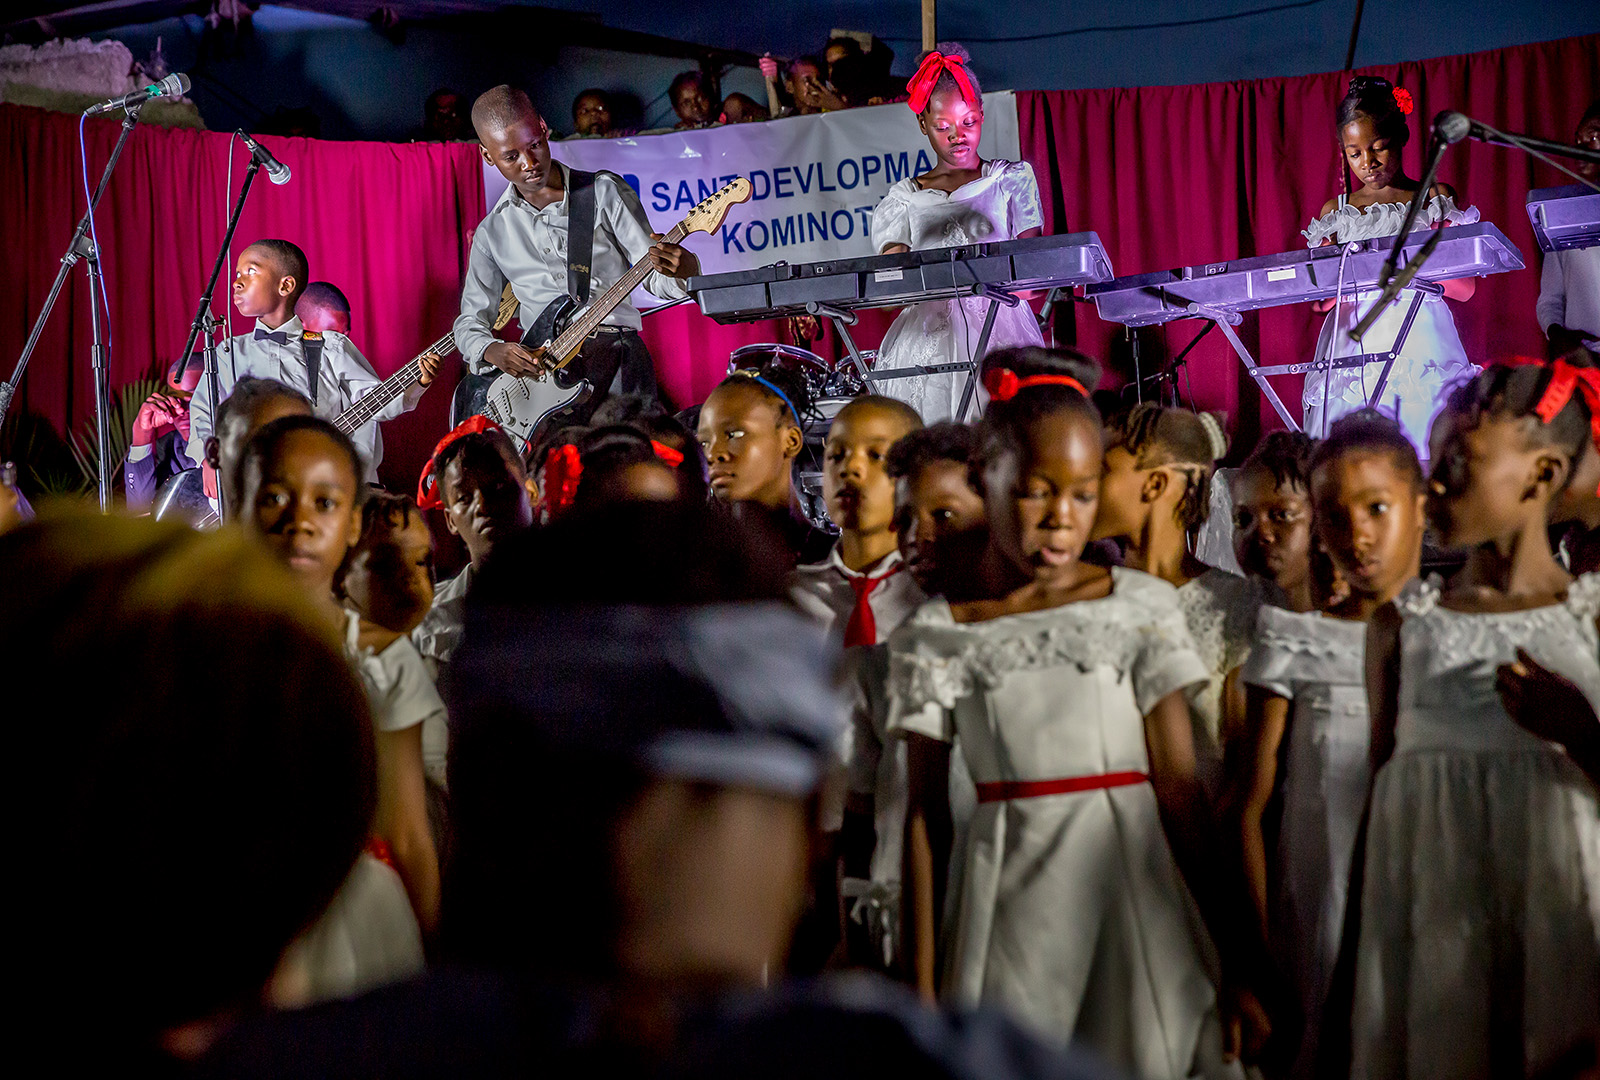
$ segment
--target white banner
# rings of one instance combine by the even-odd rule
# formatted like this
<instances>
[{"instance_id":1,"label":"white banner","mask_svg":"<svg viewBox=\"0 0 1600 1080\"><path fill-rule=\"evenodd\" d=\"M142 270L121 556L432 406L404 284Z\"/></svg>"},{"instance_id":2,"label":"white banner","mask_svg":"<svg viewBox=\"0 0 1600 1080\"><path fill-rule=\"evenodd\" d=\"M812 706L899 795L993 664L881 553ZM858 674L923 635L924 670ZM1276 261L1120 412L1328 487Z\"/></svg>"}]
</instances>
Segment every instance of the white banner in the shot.
<instances>
[{"instance_id":1,"label":"white banner","mask_svg":"<svg viewBox=\"0 0 1600 1080\"><path fill-rule=\"evenodd\" d=\"M573 139L552 144L555 159L585 171L609 170L622 176L638 192L656 231L667 232L692 206L741 174L752 180L752 201L734 208L717 234L691 236L686 245L698 254L705 274L751 268L781 261L796 263L871 255L870 226L872 209L895 181L930 170L935 161L914 116L903 103L682 132L614 139ZM984 94L985 124L978 151L983 158L1021 159L1015 94L1003 91ZM486 204L492 207L508 185L497 169L484 164ZM641 289L634 299L652 301Z\"/></svg>"}]
</instances>

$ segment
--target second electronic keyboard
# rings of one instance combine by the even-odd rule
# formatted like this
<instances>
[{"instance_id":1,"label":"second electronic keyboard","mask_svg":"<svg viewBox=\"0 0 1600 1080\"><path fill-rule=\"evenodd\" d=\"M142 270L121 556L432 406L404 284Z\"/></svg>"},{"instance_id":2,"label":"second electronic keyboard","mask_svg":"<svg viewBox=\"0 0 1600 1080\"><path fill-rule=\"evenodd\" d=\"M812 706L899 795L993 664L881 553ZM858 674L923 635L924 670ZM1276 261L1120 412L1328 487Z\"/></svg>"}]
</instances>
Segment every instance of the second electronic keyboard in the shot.
<instances>
[{"instance_id":1,"label":"second electronic keyboard","mask_svg":"<svg viewBox=\"0 0 1600 1080\"><path fill-rule=\"evenodd\" d=\"M1537 245L1546 252L1589 247L1600 243L1600 193L1584 185L1571 185L1562 187L1535 189L1528 193L1526 205Z\"/></svg>"},{"instance_id":2,"label":"second electronic keyboard","mask_svg":"<svg viewBox=\"0 0 1600 1080\"><path fill-rule=\"evenodd\" d=\"M1339 286L1342 259L1344 293L1374 289L1395 240L1394 236L1356 242L1354 251L1345 256L1341 244L1126 277L1086 286L1084 294L1094 300L1102 318L1133 327L1155 325L1183 318L1208 317L1215 312L1233 315L1243 311L1332 298ZM1525 265L1515 245L1491 222L1446 227L1438 245L1417 278L1434 282L1522 269ZM1411 233L1403 248L1401 264L1430 238L1429 230Z\"/></svg>"},{"instance_id":3,"label":"second electronic keyboard","mask_svg":"<svg viewBox=\"0 0 1600 1080\"><path fill-rule=\"evenodd\" d=\"M880 256L792 264L781 262L761 268L691 278L686 286L705 314L724 324L816 312L808 303L845 311L900 306L923 301L1004 292L1071 287L1110 280L1113 272L1107 252L1095 232L1087 232L914 251Z\"/></svg>"}]
</instances>

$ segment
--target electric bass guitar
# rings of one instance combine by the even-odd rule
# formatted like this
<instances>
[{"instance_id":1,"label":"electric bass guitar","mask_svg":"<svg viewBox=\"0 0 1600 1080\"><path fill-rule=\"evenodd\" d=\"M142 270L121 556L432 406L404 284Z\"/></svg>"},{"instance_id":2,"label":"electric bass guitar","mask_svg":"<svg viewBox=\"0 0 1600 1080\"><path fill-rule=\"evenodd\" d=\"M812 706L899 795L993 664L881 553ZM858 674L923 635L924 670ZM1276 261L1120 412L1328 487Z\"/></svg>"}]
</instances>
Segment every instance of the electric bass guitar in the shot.
<instances>
[{"instance_id":1,"label":"electric bass guitar","mask_svg":"<svg viewBox=\"0 0 1600 1080\"><path fill-rule=\"evenodd\" d=\"M546 369L539 377L509 375L465 375L457 391L455 414L458 418L481 413L491 419L526 450L543 424L557 413L579 407L595 394L596 388L572 364L588 338L600 327L603 321L651 273L651 262L647 254L574 319L575 302L569 295L556 300L522 338L520 343L534 352ZM694 232L711 233L718 229L731 208L752 198L749 179L740 176L720 190L698 203L660 242L676 244Z\"/></svg>"},{"instance_id":2,"label":"electric bass guitar","mask_svg":"<svg viewBox=\"0 0 1600 1080\"><path fill-rule=\"evenodd\" d=\"M453 328L330 421L342 434L351 435L369 422L387 406L421 380L421 359L430 352L443 358L457 349ZM209 466L202 466L175 474L161 485L154 502L154 514L158 519L181 515L176 512L179 492L192 491L199 486L201 469L209 471ZM500 330L514 318L519 305L509 285L502 292L494 328ZM210 528L220 523L217 511L209 508L192 521L196 528Z\"/></svg>"}]
</instances>

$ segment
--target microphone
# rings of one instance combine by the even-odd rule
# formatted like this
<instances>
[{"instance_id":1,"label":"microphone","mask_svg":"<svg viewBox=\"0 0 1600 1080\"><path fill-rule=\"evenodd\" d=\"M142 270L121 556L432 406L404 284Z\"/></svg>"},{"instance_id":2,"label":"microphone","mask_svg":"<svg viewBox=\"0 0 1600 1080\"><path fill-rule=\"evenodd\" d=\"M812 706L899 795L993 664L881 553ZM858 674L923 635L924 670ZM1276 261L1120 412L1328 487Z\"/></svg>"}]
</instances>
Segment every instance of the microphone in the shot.
<instances>
[{"instance_id":1,"label":"microphone","mask_svg":"<svg viewBox=\"0 0 1600 1080\"><path fill-rule=\"evenodd\" d=\"M97 103L86 109L83 115L92 116L138 106L151 99L183 96L191 87L191 81L186 75L174 73L159 82L121 96Z\"/></svg>"},{"instance_id":2,"label":"microphone","mask_svg":"<svg viewBox=\"0 0 1600 1080\"><path fill-rule=\"evenodd\" d=\"M1433 126L1433 133L1436 139L1445 144L1452 145L1471 137L1478 137L1477 124L1464 114L1454 111L1443 111L1436 115Z\"/></svg>"},{"instance_id":3,"label":"microphone","mask_svg":"<svg viewBox=\"0 0 1600 1080\"><path fill-rule=\"evenodd\" d=\"M272 183L276 185L283 185L291 179L291 170L277 159L265 148L241 130L238 134L254 157L265 169Z\"/></svg>"}]
</instances>

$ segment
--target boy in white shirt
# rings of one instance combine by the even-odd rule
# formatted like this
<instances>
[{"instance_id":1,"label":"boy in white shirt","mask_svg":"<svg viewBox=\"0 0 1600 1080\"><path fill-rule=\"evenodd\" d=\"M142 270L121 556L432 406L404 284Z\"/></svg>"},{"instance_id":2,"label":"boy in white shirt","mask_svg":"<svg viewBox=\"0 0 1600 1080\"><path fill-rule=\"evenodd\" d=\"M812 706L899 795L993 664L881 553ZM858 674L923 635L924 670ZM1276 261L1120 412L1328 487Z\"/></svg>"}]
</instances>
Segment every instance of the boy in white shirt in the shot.
<instances>
[{"instance_id":1,"label":"boy in white shirt","mask_svg":"<svg viewBox=\"0 0 1600 1080\"><path fill-rule=\"evenodd\" d=\"M241 315L256 320L252 332L232 337L218 353L218 391L224 399L239 379L249 374L277 380L306 395L316 415L332 420L383 381L346 334L331 329L318 333L305 330L294 309L310 278L306 255L297 245L282 239L264 239L250 245L239 256L231 300ZM437 371L439 358L429 353L423 358L421 379L350 436L364 457L367 482L375 483L383 445L377 424L413 409ZM190 402L190 460L203 461L206 439L213 434L214 407L208 379L203 376ZM207 495L215 496L214 479L207 475Z\"/></svg>"}]
</instances>

